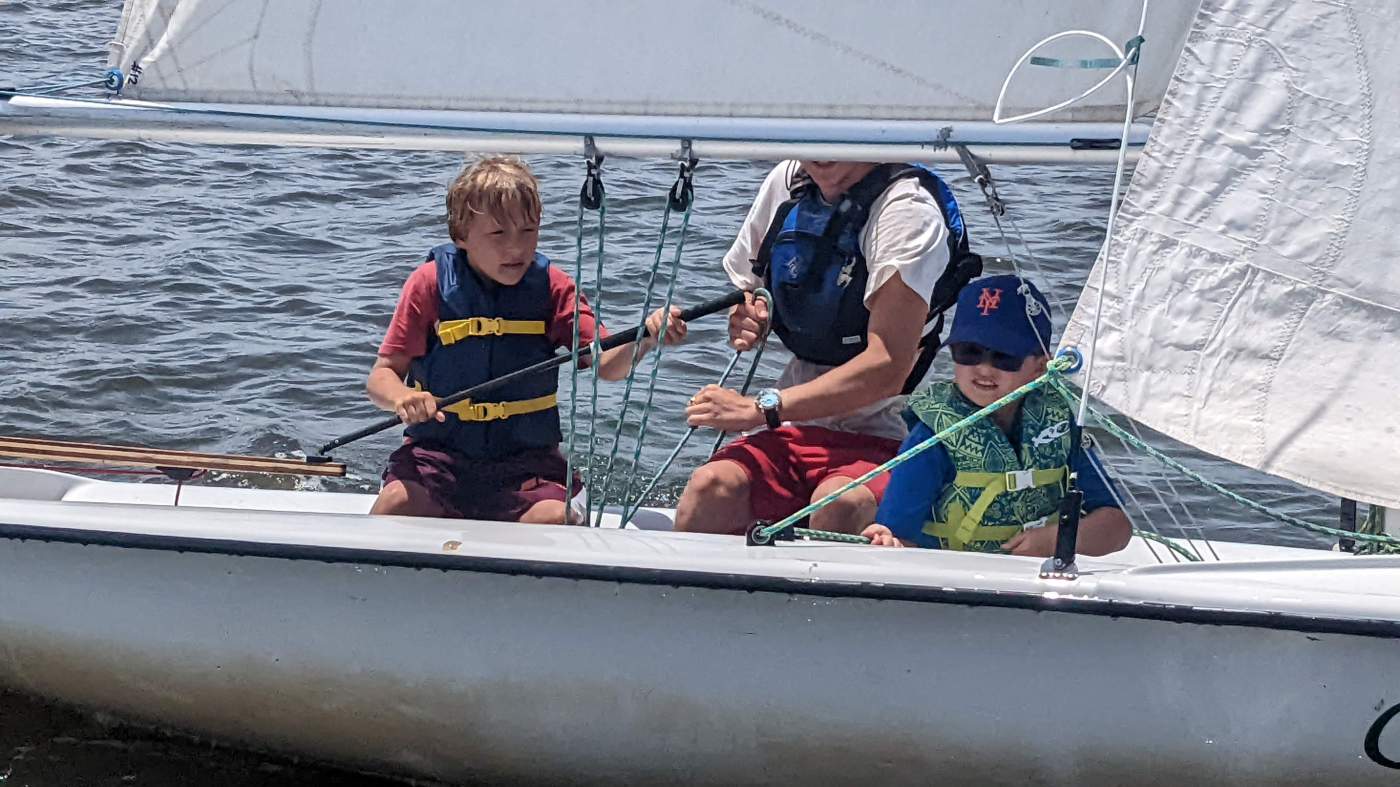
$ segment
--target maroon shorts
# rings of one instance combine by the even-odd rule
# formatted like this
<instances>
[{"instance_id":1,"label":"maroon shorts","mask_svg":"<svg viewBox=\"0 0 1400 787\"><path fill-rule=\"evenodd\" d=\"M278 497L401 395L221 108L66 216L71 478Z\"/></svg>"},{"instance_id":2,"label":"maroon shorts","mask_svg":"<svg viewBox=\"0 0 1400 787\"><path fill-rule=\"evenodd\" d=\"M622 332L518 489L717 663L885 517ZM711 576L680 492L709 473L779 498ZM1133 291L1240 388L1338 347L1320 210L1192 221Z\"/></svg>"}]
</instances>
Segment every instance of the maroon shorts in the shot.
<instances>
[{"instance_id":1,"label":"maroon shorts","mask_svg":"<svg viewBox=\"0 0 1400 787\"><path fill-rule=\"evenodd\" d=\"M407 442L390 455L383 479L385 484L395 481L420 485L444 510L444 516L501 521L517 521L536 503L547 500L567 501L570 496L564 486L566 462L558 447L530 450L495 459L472 458L439 446ZM573 485L574 495L583 487L576 472Z\"/></svg>"},{"instance_id":2,"label":"maroon shorts","mask_svg":"<svg viewBox=\"0 0 1400 787\"><path fill-rule=\"evenodd\" d=\"M784 518L811 502L811 497L818 486L830 477L841 476L854 479L893 457L898 451L901 441L827 429L823 427L786 425L739 438L716 453L709 461L728 460L740 464L749 476L751 509L754 518L775 521ZM866 484L877 500L881 500L889 479L889 473L883 473Z\"/></svg>"}]
</instances>

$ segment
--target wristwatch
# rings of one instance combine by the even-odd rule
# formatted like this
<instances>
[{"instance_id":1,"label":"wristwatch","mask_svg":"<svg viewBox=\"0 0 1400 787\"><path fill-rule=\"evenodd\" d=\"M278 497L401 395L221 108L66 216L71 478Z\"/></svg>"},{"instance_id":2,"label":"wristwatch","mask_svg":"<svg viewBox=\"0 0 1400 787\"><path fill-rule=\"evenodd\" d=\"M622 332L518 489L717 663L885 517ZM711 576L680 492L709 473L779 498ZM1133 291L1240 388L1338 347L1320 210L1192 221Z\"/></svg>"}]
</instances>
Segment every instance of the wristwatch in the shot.
<instances>
[{"instance_id":1,"label":"wristwatch","mask_svg":"<svg viewBox=\"0 0 1400 787\"><path fill-rule=\"evenodd\" d=\"M764 417L767 425L770 429L778 428L782 423L779 411L782 403L779 390L774 388L765 388L758 391L755 397L755 404Z\"/></svg>"}]
</instances>

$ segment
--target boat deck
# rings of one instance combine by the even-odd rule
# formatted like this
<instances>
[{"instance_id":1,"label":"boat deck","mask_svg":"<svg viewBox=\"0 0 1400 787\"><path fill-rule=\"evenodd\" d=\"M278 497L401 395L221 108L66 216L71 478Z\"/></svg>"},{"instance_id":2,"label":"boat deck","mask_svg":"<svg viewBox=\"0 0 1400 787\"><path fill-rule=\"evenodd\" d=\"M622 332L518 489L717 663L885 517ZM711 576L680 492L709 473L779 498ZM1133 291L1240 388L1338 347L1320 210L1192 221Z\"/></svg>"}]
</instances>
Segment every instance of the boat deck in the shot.
<instances>
[{"instance_id":1,"label":"boat deck","mask_svg":"<svg viewBox=\"0 0 1400 787\"><path fill-rule=\"evenodd\" d=\"M1079 558L1080 578L1071 581L1040 578L1041 559L912 549L875 549L863 546L800 541L750 548L738 537L669 532L671 510L647 509L640 531L618 531L615 511L602 528L535 526L454 519L366 516L372 495L187 486L173 507L174 486L90 480L51 471L4 469L0 471L0 523L5 535L153 548L327 560L527 572L582 571L590 576L706 584L774 582L798 593L804 587L830 594L841 588L931 590L1089 599L1128 605L1159 605L1361 619L1400 620L1400 557L1356 557L1337 552L1219 541L1211 542L1219 562L1177 564L1163 547L1135 538L1128 548L1106 558Z\"/></svg>"}]
</instances>

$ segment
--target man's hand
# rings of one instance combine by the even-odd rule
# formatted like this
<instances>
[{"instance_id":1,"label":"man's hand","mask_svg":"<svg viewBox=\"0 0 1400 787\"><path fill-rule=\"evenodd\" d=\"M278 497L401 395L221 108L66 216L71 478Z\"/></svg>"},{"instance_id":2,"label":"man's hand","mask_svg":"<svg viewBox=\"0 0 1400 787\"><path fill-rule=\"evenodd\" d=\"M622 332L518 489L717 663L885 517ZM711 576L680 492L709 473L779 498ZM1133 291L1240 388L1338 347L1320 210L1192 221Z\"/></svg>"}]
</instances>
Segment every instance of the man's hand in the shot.
<instances>
[{"instance_id":1,"label":"man's hand","mask_svg":"<svg viewBox=\"0 0 1400 787\"><path fill-rule=\"evenodd\" d=\"M1002 545L1002 551L1015 555L1039 557L1051 557L1054 553L1059 526L1054 524L1025 530L1014 536Z\"/></svg>"},{"instance_id":2,"label":"man's hand","mask_svg":"<svg viewBox=\"0 0 1400 787\"><path fill-rule=\"evenodd\" d=\"M436 400L432 392L410 390L393 400L393 410L404 424L409 425L435 420L439 422L445 422L445 414L437 409Z\"/></svg>"},{"instance_id":3,"label":"man's hand","mask_svg":"<svg viewBox=\"0 0 1400 787\"><path fill-rule=\"evenodd\" d=\"M707 385L691 398L685 411L688 425L694 427L709 427L726 432L738 432L757 427L765 421L753 398L740 395L735 391L714 385Z\"/></svg>"},{"instance_id":4,"label":"man's hand","mask_svg":"<svg viewBox=\"0 0 1400 787\"><path fill-rule=\"evenodd\" d=\"M650 344L655 341L655 337L661 335L663 322L665 326L664 342L668 345L680 344L686 337L688 328L686 323L679 319L682 312L680 307L672 305L669 317L663 314L663 309L658 308L648 317L645 323Z\"/></svg>"},{"instance_id":5,"label":"man's hand","mask_svg":"<svg viewBox=\"0 0 1400 787\"><path fill-rule=\"evenodd\" d=\"M745 303L731 308L728 327L730 344L735 350L746 351L756 346L762 335L769 318L769 305L766 299L755 299L752 293L745 293Z\"/></svg>"},{"instance_id":6,"label":"man's hand","mask_svg":"<svg viewBox=\"0 0 1400 787\"><path fill-rule=\"evenodd\" d=\"M877 523L869 525L859 534L869 539L872 546L903 547L904 545L901 540L896 537L888 527Z\"/></svg>"}]
</instances>

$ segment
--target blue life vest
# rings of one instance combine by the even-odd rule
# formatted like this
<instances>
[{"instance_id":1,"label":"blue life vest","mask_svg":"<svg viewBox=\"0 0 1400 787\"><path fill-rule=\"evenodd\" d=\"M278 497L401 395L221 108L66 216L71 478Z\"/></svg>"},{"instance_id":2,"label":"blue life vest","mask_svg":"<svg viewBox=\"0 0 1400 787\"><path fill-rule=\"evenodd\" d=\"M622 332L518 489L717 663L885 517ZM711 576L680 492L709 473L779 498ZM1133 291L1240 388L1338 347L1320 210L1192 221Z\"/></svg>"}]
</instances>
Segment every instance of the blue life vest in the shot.
<instances>
[{"instance_id":1,"label":"blue life vest","mask_svg":"<svg viewBox=\"0 0 1400 787\"><path fill-rule=\"evenodd\" d=\"M913 177L938 203L948 232L949 261L935 286L926 323L933 326L920 341L920 353L903 392L911 392L926 373L940 345L943 312L956 302L957 293L966 283L982 273L981 257L970 251L963 219L950 187L931 170L920 165L880 164L844 193L835 205L826 204L817 185L799 169L788 200L779 207L753 262L754 271L773 295L772 329L795 356L816 363L834 366L847 362L866 348L869 313L863 302L869 272L859 242L873 202L896 182Z\"/></svg>"},{"instance_id":2,"label":"blue life vest","mask_svg":"<svg viewBox=\"0 0 1400 787\"><path fill-rule=\"evenodd\" d=\"M485 279L469 267L465 253L451 243L433 247L428 256L436 265L439 300L439 320L425 355L412 361L408 382L444 398L470 387L554 356L554 348L546 333L553 312L549 295L549 260L538 253L519 284L507 287ZM431 421L407 427L406 434L416 442L437 444L476 458L495 458L525 450L557 446L563 440L555 400L559 376L552 371L523 377L483 393L484 401L469 401L447 408L446 422Z\"/></svg>"}]
</instances>

